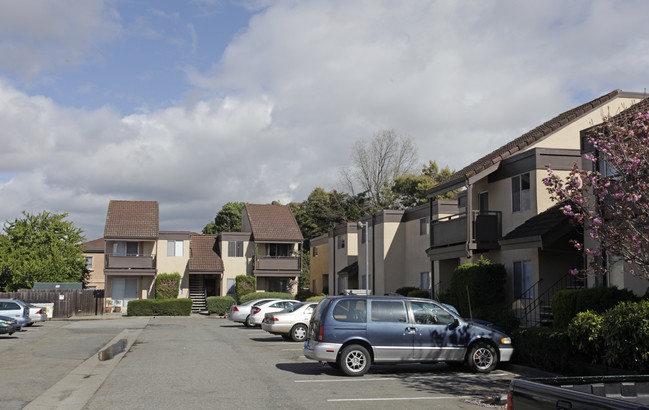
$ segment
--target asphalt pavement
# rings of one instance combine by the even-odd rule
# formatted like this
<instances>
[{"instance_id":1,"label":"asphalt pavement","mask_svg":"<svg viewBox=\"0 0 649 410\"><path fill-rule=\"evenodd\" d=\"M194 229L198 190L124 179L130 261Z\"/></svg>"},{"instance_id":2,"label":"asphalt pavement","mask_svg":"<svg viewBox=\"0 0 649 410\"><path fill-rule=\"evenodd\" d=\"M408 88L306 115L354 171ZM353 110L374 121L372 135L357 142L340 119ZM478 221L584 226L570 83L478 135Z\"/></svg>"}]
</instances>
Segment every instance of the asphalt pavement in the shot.
<instances>
[{"instance_id":1,"label":"asphalt pavement","mask_svg":"<svg viewBox=\"0 0 649 410\"><path fill-rule=\"evenodd\" d=\"M365 376L356 378L345 377L337 370L303 358L301 344L284 341L257 328L247 328L221 318L193 315L189 317L145 317L135 318L108 316L98 320L49 321L10 336L0 336L0 353L3 361L0 388L2 409L205 409L209 408L248 409L254 408L273 409L350 408L356 409L411 408L477 409L488 407L487 398L498 398L505 394L510 381L517 377L536 377L545 374L525 367L504 364L490 374L475 374L461 367L450 367L444 364L373 366Z\"/></svg>"}]
</instances>

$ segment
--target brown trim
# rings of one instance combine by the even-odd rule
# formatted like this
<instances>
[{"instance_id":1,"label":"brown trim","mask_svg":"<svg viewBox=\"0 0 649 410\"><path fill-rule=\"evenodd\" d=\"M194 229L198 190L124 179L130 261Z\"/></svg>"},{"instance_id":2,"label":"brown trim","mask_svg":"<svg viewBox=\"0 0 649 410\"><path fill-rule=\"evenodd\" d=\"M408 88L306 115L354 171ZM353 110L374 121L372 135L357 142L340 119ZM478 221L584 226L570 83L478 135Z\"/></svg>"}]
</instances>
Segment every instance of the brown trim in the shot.
<instances>
[{"instance_id":1,"label":"brown trim","mask_svg":"<svg viewBox=\"0 0 649 410\"><path fill-rule=\"evenodd\" d=\"M267 272L253 271L253 275L256 277L296 277L301 275L301 272L297 271L281 271Z\"/></svg>"},{"instance_id":2,"label":"brown trim","mask_svg":"<svg viewBox=\"0 0 649 410\"><path fill-rule=\"evenodd\" d=\"M156 276L155 270L126 270L112 271L104 269L104 275L107 276Z\"/></svg>"}]
</instances>

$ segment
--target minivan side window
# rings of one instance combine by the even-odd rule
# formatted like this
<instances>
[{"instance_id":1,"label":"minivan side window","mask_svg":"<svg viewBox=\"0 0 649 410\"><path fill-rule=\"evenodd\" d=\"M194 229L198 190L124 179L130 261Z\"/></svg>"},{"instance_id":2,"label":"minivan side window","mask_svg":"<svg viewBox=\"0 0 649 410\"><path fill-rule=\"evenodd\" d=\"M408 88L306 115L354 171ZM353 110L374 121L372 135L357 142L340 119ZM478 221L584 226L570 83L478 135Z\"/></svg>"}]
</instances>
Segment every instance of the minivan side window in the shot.
<instances>
[{"instance_id":1,"label":"minivan side window","mask_svg":"<svg viewBox=\"0 0 649 410\"><path fill-rule=\"evenodd\" d=\"M440 307L432 303L422 302L417 302L413 301L411 304L414 315L415 323L420 324L443 325L448 325L453 323L455 319L452 315Z\"/></svg>"},{"instance_id":2,"label":"minivan side window","mask_svg":"<svg viewBox=\"0 0 649 410\"><path fill-rule=\"evenodd\" d=\"M403 323L407 322L407 315L404 303L401 301L372 301L371 306L371 322L380 322Z\"/></svg>"},{"instance_id":3,"label":"minivan side window","mask_svg":"<svg viewBox=\"0 0 649 410\"><path fill-rule=\"evenodd\" d=\"M348 299L338 301L333 311L333 316L335 320L343 322L351 322L366 323L366 300Z\"/></svg>"}]
</instances>

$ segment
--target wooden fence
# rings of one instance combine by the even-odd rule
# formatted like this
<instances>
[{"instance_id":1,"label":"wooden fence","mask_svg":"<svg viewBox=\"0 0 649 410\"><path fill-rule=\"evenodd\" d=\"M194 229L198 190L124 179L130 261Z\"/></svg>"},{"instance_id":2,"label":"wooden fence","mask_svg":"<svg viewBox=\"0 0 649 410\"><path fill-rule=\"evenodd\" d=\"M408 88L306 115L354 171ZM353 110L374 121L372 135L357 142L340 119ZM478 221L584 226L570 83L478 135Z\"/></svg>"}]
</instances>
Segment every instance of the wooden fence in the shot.
<instances>
[{"instance_id":1,"label":"wooden fence","mask_svg":"<svg viewBox=\"0 0 649 410\"><path fill-rule=\"evenodd\" d=\"M0 298L16 298L20 300L30 302L53 303L53 307L52 318L68 318L74 316L85 316L102 315L104 310L104 290L83 289L85 290L22 290L15 292L0 292Z\"/></svg>"}]
</instances>

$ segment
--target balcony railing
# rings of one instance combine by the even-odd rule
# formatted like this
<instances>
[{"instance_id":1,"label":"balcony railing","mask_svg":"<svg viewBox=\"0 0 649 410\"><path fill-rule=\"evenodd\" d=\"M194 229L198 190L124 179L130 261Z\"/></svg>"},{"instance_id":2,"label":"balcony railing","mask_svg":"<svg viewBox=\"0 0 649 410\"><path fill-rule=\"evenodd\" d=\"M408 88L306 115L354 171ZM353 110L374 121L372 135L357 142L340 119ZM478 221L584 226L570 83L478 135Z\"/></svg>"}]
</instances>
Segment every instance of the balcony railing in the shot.
<instances>
[{"instance_id":1,"label":"balcony railing","mask_svg":"<svg viewBox=\"0 0 649 410\"><path fill-rule=\"evenodd\" d=\"M467 242L467 218L466 213L461 213L431 221L431 247L434 248L463 244ZM498 240L502 237L501 226L501 212L495 211L482 212L478 211L473 211L471 220L473 233L471 242L474 249L490 249L498 247Z\"/></svg>"},{"instance_id":2,"label":"balcony railing","mask_svg":"<svg viewBox=\"0 0 649 410\"><path fill-rule=\"evenodd\" d=\"M300 257L261 257L256 260L255 267L256 270L279 271L300 271Z\"/></svg>"},{"instance_id":3,"label":"balcony railing","mask_svg":"<svg viewBox=\"0 0 649 410\"><path fill-rule=\"evenodd\" d=\"M112 269L155 269L155 255L144 255L124 256L106 255L105 268Z\"/></svg>"}]
</instances>

